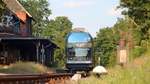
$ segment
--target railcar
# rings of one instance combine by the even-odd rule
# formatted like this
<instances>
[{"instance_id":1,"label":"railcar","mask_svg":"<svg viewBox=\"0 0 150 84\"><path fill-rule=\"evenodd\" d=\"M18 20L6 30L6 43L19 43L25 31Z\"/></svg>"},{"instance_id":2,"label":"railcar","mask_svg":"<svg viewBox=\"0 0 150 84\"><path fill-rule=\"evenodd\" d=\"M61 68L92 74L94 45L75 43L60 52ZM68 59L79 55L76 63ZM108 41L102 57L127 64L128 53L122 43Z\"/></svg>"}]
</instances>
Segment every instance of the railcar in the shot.
<instances>
[{"instance_id":1,"label":"railcar","mask_svg":"<svg viewBox=\"0 0 150 84\"><path fill-rule=\"evenodd\" d=\"M78 30L73 30L75 31L72 31L67 35L66 40L66 68L73 72L74 71L90 71L93 67L94 63L93 50L93 40L91 35L87 32Z\"/></svg>"}]
</instances>

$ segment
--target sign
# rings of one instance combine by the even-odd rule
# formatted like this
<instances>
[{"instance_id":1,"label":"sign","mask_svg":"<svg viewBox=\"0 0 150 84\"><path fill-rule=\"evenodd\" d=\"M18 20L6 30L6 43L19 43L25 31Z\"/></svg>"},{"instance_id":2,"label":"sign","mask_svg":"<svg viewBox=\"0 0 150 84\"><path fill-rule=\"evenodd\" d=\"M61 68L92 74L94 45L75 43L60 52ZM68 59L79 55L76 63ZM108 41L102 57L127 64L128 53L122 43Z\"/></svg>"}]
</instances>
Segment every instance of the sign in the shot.
<instances>
[{"instance_id":1,"label":"sign","mask_svg":"<svg viewBox=\"0 0 150 84\"><path fill-rule=\"evenodd\" d=\"M122 64L127 63L127 50L126 49L123 49L119 50L119 63L120 63Z\"/></svg>"}]
</instances>

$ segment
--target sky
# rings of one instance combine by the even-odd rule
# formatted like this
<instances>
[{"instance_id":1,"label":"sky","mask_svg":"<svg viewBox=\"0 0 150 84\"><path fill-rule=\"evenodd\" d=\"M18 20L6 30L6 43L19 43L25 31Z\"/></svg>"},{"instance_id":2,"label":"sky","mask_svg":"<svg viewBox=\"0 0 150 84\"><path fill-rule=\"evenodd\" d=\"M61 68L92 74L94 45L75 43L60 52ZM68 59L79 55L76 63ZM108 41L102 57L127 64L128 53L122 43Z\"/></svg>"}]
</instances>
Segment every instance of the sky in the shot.
<instances>
[{"instance_id":1,"label":"sky","mask_svg":"<svg viewBox=\"0 0 150 84\"><path fill-rule=\"evenodd\" d=\"M53 19L58 16L67 16L69 20L73 23L73 28L81 27L84 28L94 37L96 36L96 32L98 32L100 28L106 27L110 27L114 25L116 23L117 19L117 18L122 17L121 12L121 10L116 10L116 6L120 5L119 4L119 0L48 0L50 5L50 9L52 10L52 16L51 14L50 19Z\"/></svg>"}]
</instances>

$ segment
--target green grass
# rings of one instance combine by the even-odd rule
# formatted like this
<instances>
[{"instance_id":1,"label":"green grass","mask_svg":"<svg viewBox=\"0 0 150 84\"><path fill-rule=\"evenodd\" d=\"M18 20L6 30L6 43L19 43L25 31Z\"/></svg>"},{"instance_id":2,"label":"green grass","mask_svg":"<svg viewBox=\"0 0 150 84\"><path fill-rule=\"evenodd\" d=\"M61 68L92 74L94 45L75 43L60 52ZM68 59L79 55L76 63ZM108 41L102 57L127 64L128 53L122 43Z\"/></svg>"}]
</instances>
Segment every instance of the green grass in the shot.
<instances>
[{"instance_id":1,"label":"green grass","mask_svg":"<svg viewBox=\"0 0 150 84\"><path fill-rule=\"evenodd\" d=\"M44 73L48 71L48 68L40 64L35 63L31 62L18 62L13 64L12 64L8 66L7 67L7 68L2 67L4 66L0 66L0 73L4 73L19 74L33 74L40 73Z\"/></svg>"},{"instance_id":2,"label":"green grass","mask_svg":"<svg viewBox=\"0 0 150 84\"><path fill-rule=\"evenodd\" d=\"M132 63L128 64L128 66L124 68L122 68L118 66L111 68L108 69L108 74L106 75L101 76L101 78L98 78L92 75L92 76L86 79L86 82L85 80L81 80L80 79L79 84L149 84L150 82L149 82L150 80L150 54L148 54L149 56L145 56L135 59Z\"/></svg>"}]
</instances>

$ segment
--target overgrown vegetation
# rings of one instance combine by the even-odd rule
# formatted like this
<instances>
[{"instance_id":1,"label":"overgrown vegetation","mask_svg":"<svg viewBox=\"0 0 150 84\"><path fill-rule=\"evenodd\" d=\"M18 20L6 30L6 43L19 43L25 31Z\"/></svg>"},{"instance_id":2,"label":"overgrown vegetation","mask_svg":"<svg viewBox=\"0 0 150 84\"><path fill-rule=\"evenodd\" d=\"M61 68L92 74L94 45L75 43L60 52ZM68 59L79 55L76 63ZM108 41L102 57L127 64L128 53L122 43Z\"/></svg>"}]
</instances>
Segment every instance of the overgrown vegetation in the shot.
<instances>
[{"instance_id":1,"label":"overgrown vegetation","mask_svg":"<svg viewBox=\"0 0 150 84\"><path fill-rule=\"evenodd\" d=\"M132 62L132 63L127 66L129 67L123 68L122 68L118 66L111 68L108 69L108 74L100 77L101 78L98 78L94 76L92 76L86 79L86 82L84 79L79 81L79 84L94 84L92 83L97 84L149 84L150 77L149 73L150 75L150 66L149 68L150 62L150 53L149 56L147 56L148 54L146 56L138 58L133 61Z\"/></svg>"},{"instance_id":2,"label":"overgrown vegetation","mask_svg":"<svg viewBox=\"0 0 150 84\"><path fill-rule=\"evenodd\" d=\"M119 19L117 23L112 27L109 27L100 29L100 30L97 34L95 41L95 52L96 56L99 56L101 58L100 63L101 65L106 66L114 66L116 63L117 49L119 46L119 44L120 40L124 40L125 42L124 50L125 49L126 49L130 51L135 48L133 47L139 45L140 36L136 26L131 20L131 19L127 17L124 19ZM139 56L141 54L140 52ZM131 54L134 55L136 54Z\"/></svg>"},{"instance_id":3,"label":"overgrown vegetation","mask_svg":"<svg viewBox=\"0 0 150 84\"><path fill-rule=\"evenodd\" d=\"M3 67L5 66L0 66L0 73L4 73L15 74L31 74L42 73L46 73L48 70L48 68L40 64L35 63L31 62L19 62L12 64L8 66Z\"/></svg>"},{"instance_id":4,"label":"overgrown vegetation","mask_svg":"<svg viewBox=\"0 0 150 84\"><path fill-rule=\"evenodd\" d=\"M131 56L130 60L134 59L140 56L144 53L146 49L140 46L135 46L134 49L133 48L130 54L131 55L130 58Z\"/></svg>"},{"instance_id":5,"label":"overgrown vegetation","mask_svg":"<svg viewBox=\"0 0 150 84\"><path fill-rule=\"evenodd\" d=\"M142 55L145 51L149 50L148 46L150 46L150 8L150 1L146 0L147 1L143 0L120 0L120 6L117 7L119 8L126 9L121 13L126 17L122 19L118 19L118 20L114 26L112 27L101 28L97 34L96 38L95 39L95 56L99 56L101 59L100 64L104 66L113 66L115 63L117 61L112 59L117 55L115 54L117 51L117 46L119 45L119 41L122 40L124 40L126 45L123 48L128 50L130 60Z\"/></svg>"}]
</instances>

